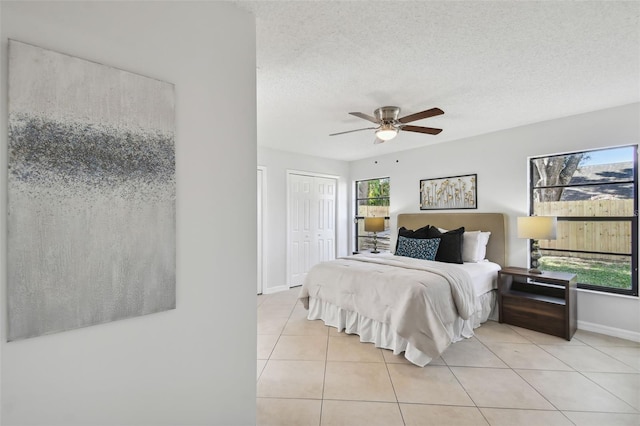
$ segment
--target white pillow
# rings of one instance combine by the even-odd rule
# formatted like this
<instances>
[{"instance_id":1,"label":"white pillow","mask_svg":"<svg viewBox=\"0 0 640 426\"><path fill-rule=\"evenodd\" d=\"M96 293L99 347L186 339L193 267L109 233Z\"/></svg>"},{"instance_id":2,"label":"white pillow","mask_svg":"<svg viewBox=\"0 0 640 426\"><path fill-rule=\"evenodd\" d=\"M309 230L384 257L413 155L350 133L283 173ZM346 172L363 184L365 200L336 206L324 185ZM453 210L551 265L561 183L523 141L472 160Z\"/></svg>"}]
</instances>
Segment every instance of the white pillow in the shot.
<instances>
[{"instance_id":1,"label":"white pillow","mask_svg":"<svg viewBox=\"0 0 640 426\"><path fill-rule=\"evenodd\" d=\"M474 231L465 231L463 235L462 256L463 262L470 262L475 263L483 261L486 255L486 246L489 240L491 234L490 232Z\"/></svg>"},{"instance_id":2,"label":"white pillow","mask_svg":"<svg viewBox=\"0 0 640 426\"><path fill-rule=\"evenodd\" d=\"M466 231L463 233L462 254L462 258L463 262L477 263L483 261L486 255L486 248L491 232L475 231ZM448 230L438 227L437 229L442 233L448 232Z\"/></svg>"}]
</instances>

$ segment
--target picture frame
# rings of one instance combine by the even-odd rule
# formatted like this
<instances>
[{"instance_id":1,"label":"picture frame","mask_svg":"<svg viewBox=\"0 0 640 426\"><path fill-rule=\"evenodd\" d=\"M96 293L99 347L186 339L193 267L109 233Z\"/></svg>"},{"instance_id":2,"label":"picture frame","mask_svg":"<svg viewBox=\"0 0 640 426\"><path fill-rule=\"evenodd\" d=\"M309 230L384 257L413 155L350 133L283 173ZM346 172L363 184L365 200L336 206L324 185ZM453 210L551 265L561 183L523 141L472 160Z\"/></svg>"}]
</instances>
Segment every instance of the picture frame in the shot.
<instances>
[{"instance_id":1,"label":"picture frame","mask_svg":"<svg viewBox=\"0 0 640 426\"><path fill-rule=\"evenodd\" d=\"M468 209L477 209L477 174L462 175L438 178L426 179L420 180L420 210Z\"/></svg>"}]
</instances>

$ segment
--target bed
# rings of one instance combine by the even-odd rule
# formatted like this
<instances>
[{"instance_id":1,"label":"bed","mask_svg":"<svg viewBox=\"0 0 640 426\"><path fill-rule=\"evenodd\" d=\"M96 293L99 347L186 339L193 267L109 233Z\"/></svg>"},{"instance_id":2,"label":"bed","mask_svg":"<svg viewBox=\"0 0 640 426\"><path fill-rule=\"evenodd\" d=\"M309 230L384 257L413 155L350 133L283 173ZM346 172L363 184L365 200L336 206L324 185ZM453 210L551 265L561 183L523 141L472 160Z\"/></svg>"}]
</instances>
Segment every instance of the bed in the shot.
<instances>
[{"instance_id":1,"label":"bed","mask_svg":"<svg viewBox=\"0 0 640 426\"><path fill-rule=\"evenodd\" d=\"M435 243L426 239L418 242L410 232L434 227L444 234L437 242L448 240L447 234L463 235L465 240L475 238L478 230L491 235L476 261L459 263L418 259L390 254L357 254L318 264L311 268L301 288L299 298L308 311L308 320L323 320L325 324L346 333L359 335L362 342L374 343L378 347L391 350L396 354L403 353L405 358L415 365L424 366L437 357L452 343L473 336L473 330L495 315L497 273L505 263L506 221L502 213L420 213L416 214L399 214L397 220L399 253L406 248L407 243ZM464 227L465 233L460 232L459 227Z\"/></svg>"}]
</instances>

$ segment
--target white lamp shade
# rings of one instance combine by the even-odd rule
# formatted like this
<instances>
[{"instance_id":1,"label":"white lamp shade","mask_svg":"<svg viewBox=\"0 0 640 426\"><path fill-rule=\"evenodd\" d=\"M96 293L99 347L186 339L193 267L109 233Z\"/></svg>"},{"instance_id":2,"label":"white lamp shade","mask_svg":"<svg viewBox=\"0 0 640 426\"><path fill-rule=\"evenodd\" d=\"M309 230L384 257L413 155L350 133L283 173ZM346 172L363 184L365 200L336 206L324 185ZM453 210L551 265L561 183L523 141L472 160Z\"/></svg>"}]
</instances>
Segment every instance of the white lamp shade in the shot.
<instances>
[{"instance_id":1,"label":"white lamp shade","mask_svg":"<svg viewBox=\"0 0 640 426\"><path fill-rule=\"evenodd\" d=\"M365 231L368 232L380 232L384 231L384 218L382 217L366 217L364 220Z\"/></svg>"},{"instance_id":2,"label":"white lamp shade","mask_svg":"<svg viewBox=\"0 0 640 426\"><path fill-rule=\"evenodd\" d=\"M557 218L550 216L530 216L526 217L517 217L517 230L518 238L522 238L540 240L552 240L556 239L557 225Z\"/></svg>"}]
</instances>

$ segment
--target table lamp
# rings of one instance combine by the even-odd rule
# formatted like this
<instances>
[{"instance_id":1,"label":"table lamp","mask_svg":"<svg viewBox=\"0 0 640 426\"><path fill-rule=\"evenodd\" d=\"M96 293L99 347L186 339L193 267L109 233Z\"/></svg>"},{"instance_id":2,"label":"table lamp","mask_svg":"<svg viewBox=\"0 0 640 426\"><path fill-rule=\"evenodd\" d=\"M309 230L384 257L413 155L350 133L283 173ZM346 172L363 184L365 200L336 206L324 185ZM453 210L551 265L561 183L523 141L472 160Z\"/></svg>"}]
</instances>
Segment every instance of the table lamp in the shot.
<instances>
[{"instance_id":1,"label":"table lamp","mask_svg":"<svg viewBox=\"0 0 640 426\"><path fill-rule=\"evenodd\" d=\"M526 217L517 217L517 230L518 238L526 238L532 240L531 247L531 268L528 273L541 274L542 272L539 268L539 260L542 256L539 247L538 240L542 239L547 240L553 240L556 238L557 218L550 216L528 216Z\"/></svg>"},{"instance_id":2,"label":"table lamp","mask_svg":"<svg viewBox=\"0 0 640 426\"><path fill-rule=\"evenodd\" d=\"M374 245L372 253L380 253L377 249L377 232L382 232L385 228L384 217L366 217L364 220L364 227L366 232L371 232L374 234L373 239L373 245Z\"/></svg>"}]
</instances>

